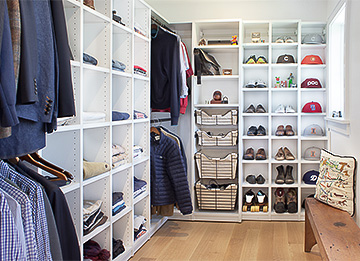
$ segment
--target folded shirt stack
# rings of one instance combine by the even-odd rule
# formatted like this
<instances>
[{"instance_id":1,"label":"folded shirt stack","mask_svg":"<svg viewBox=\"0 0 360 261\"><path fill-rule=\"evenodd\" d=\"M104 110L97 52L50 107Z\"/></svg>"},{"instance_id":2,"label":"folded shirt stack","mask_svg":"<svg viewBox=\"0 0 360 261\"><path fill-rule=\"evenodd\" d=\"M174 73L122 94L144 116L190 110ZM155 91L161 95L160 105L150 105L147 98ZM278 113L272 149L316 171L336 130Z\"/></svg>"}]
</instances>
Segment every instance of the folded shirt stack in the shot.
<instances>
[{"instance_id":1,"label":"folded shirt stack","mask_svg":"<svg viewBox=\"0 0 360 261\"><path fill-rule=\"evenodd\" d=\"M83 178L84 180L95 176L99 175L108 171L110 171L110 164L109 164L105 162L89 162L85 160L83 162Z\"/></svg>"},{"instance_id":2,"label":"folded shirt stack","mask_svg":"<svg viewBox=\"0 0 360 261\"><path fill-rule=\"evenodd\" d=\"M139 196L141 194L146 191L146 188L147 182L143 180L139 179L135 177L134 178L134 190L133 197L135 198Z\"/></svg>"},{"instance_id":3,"label":"folded shirt stack","mask_svg":"<svg viewBox=\"0 0 360 261\"><path fill-rule=\"evenodd\" d=\"M119 255L125 251L125 248L122 240L119 239L117 240L113 238L113 259L114 259Z\"/></svg>"},{"instance_id":4,"label":"folded shirt stack","mask_svg":"<svg viewBox=\"0 0 360 261\"><path fill-rule=\"evenodd\" d=\"M122 146L115 144L113 144L112 147L112 167L115 168L119 166L124 165L126 162L127 154L126 156L125 150Z\"/></svg>"},{"instance_id":5,"label":"folded shirt stack","mask_svg":"<svg viewBox=\"0 0 360 261\"><path fill-rule=\"evenodd\" d=\"M126 208L125 201L123 199L123 193L121 192L113 192L112 197L112 215L114 216L120 212L124 209Z\"/></svg>"},{"instance_id":6,"label":"folded shirt stack","mask_svg":"<svg viewBox=\"0 0 360 261\"><path fill-rule=\"evenodd\" d=\"M147 115L145 113L135 110L134 111L134 119L143 119L147 118Z\"/></svg>"},{"instance_id":7,"label":"folded shirt stack","mask_svg":"<svg viewBox=\"0 0 360 261\"><path fill-rule=\"evenodd\" d=\"M94 260L92 261L99 260L109 260L110 258L110 253L109 251L105 249L101 249L101 247L97 242L93 240L90 240L84 243L84 260Z\"/></svg>"},{"instance_id":8,"label":"folded shirt stack","mask_svg":"<svg viewBox=\"0 0 360 261\"><path fill-rule=\"evenodd\" d=\"M84 53L83 54L83 62L89 64L95 65L95 67L98 63L97 59L94 57L88 54Z\"/></svg>"},{"instance_id":9,"label":"folded shirt stack","mask_svg":"<svg viewBox=\"0 0 360 261\"><path fill-rule=\"evenodd\" d=\"M126 65L125 64L121 62L116 60L112 60L112 69L124 72L126 68Z\"/></svg>"},{"instance_id":10,"label":"folded shirt stack","mask_svg":"<svg viewBox=\"0 0 360 261\"><path fill-rule=\"evenodd\" d=\"M112 111L112 121L117 121L126 120L130 118L130 114L126 113L127 112Z\"/></svg>"},{"instance_id":11,"label":"folded shirt stack","mask_svg":"<svg viewBox=\"0 0 360 261\"><path fill-rule=\"evenodd\" d=\"M135 65L134 68L134 73L137 74L141 75L146 77L147 75L147 70L137 65Z\"/></svg>"},{"instance_id":12,"label":"folded shirt stack","mask_svg":"<svg viewBox=\"0 0 360 261\"><path fill-rule=\"evenodd\" d=\"M138 239L139 238L147 232L147 231L144 225L146 222L147 221L145 217L140 215L134 215L134 240Z\"/></svg>"},{"instance_id":13,"label":"folded shirt stack","mask_svg":"<svg viewBox=\"0 0 360 261\"><path fill-rule=\"evenodd\" d=\"M108 217L104 215L105 214L101 211L101 207L103 202L100 200L94 201L96 200L84 200L83 212L84 230L84 235L86 235L93 231L95 228L102 225L107 221Z\"/></svg>"},{"instance_id":14,"label":"folded shirt stack","mask_svg":"<svg viewBox=\"0 0 360 261\"><path fill-rule=\"evenodd\" d=\"M85 111L82 113L83 117L83 121L88 123L91 122L91 123L98 122L105 122L106 116L106 114L102 112L85 112Z\"/></svg>"},{"instance_id":15,"label":"folded shirt stack","mask_svg":"<svg viewBox=\"0 0 360 261\"><path fill-rule=\"evenodd\" d=\"M141 158L139 157L141 156L143 152L143 148L141 146L135 145L133 147L133 159Z\"/></svg>"}]
</instances>

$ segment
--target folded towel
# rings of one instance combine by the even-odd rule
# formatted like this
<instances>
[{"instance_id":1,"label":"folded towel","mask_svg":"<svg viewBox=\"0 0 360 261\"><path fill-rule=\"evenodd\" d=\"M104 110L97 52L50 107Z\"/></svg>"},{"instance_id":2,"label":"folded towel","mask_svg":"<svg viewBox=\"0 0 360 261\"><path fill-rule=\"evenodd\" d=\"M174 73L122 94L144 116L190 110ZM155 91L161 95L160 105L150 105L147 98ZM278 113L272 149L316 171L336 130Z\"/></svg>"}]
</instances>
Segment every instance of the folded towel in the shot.
<instances>
[{"instance_id":1,"label":"folded towel","mask_svg":"<svg viewBox=\"0 0 360 261\"><path fill-rule=\"evenodd\" d=\"M126 113L127 112L112 111L112 121L115 121L126 120L130 118L130 114Z\"/></svg>"},{"instance_id":2,"label":"folded towel","mask_svg":"<svg viewBox=\"0 0 360 261\"><path fill-rule=\"evenodd\" d=\"M83 176L84 180L98 175L106 172L110 170L110 164L103 162L89 162L84 160L83 163Z\"/></svg>"}]
</instances>

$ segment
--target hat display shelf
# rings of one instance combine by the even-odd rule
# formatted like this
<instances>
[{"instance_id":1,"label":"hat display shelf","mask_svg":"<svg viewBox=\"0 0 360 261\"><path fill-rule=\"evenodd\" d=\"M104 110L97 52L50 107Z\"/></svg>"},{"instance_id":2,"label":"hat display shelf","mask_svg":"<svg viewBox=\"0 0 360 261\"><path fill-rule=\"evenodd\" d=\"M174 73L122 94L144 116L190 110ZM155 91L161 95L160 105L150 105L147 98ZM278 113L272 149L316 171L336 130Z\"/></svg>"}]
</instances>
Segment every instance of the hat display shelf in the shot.
<instances>
[{"instance_id":1,"label":"hat display shelf","mask_svg":"<svg viewBox=\"0 0 360 261\"><path fill-rule=\"evenodd\" d=\"M67 200L73 219L79 242L81 254L83 261L83 244L90 239L97 241L101 247L106 249L112 254L112 238L120 239L124 242L125 252L116 257L115 260L128 260L150 237L150 123L150 118L134 119L133 110L141 111L150 117L150 38L151 8L143 0L98 0L94 1L94 8L85 5L82 1L64 0L65 17L67 24L69 43L73 58L71 64L76 110L76 117L65 119L58 125L58 130L47 136L47 146L41 153L44 158L72 173L74 177L72 183L61 188ZM101 208L108 220L86 236L83 231L83 200L103 200ZM87 179L83 177L83 159L92 162L98 162L110 166L105 172ZM135 214L144 216L148 222L145 226L148 232L134 242L133 218ZM112 144L121 145L126 151L124 164L112 168ZM112 217L112 192L123 192L126 208ZM134 176L148 182L147 191L135 199L133 198ZM126 120L112 121L112 110L127 113L131 116ZM144 152L140 158L133 159L133 145L141 146ZM83 59L83 52L97 59L97 65L85 63ZM135 64L147 69L147 76L135 74L133 70ZM124 71L112 69L112 60L120 62L126 66ZM116 10L123 24L118 23L112 19L112 10ZM134 31L134 23L143 28L143 35ZM97 115L102 115L99 119L91 118ZM113 255L109 260L114 260Z\"/></svg>"}]
</instances>

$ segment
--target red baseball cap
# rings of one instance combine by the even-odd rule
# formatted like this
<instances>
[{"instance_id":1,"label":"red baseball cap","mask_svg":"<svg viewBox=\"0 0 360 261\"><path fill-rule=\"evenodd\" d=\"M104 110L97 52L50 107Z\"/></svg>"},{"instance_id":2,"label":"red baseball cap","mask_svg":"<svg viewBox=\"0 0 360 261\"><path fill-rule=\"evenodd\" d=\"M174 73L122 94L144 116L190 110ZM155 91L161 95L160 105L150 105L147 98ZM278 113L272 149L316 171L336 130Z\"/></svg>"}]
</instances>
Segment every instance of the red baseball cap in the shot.
<instances>
[{"instance_id":1,"label":"red baseball cap","mask_svg":"<svg viewBox=\"0 0 360 261\"><path fill-rule=\"evenodd\" d=\"M305 56L301 63L302 64L323 64L323 62L321 58L317 55L309 55Z\"/></svg>"},{"instance_id":2,"label":"red baseball cap","mask_svg":"<svg viewBox=\"0 0 360 261\"><path fill-rule=\"evenodd\" d=\"M321 105L317 102L312 102L314 101L306 103L303 107L302 110L303 113L322 113L322 109Z\"/></svg>"},{"instance_id":3,"label":"red baseball cap","mask_svg":"<svg viewBox=\"0 0 360 261\"><path fill-rule=\"evenodd\" d=\"M301 88L322 88L322 86L319 80L315 78L308 78L304 80L301 84Z\"/></svg>"}]
</instances>

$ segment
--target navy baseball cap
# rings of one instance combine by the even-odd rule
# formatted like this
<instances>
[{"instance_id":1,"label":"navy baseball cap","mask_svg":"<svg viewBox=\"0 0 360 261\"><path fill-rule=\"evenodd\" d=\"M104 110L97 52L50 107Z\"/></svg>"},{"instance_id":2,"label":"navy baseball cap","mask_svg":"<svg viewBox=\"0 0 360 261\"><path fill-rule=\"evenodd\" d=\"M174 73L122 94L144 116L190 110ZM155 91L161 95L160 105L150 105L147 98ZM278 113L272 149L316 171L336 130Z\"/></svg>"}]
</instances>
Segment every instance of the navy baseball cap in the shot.
<instances>
[{"instance_id":1,"label":"navy baseball cap","mask_svg":"<svg viewBox=\"0 0 360 261\"><path fill-rule=\"evenodd\" d=\"M305 184L315 185L317 181L319 175L319 171L314 170L310 170L306 172L303 176L303 180Z\"/></svg>"}]
</instances>

